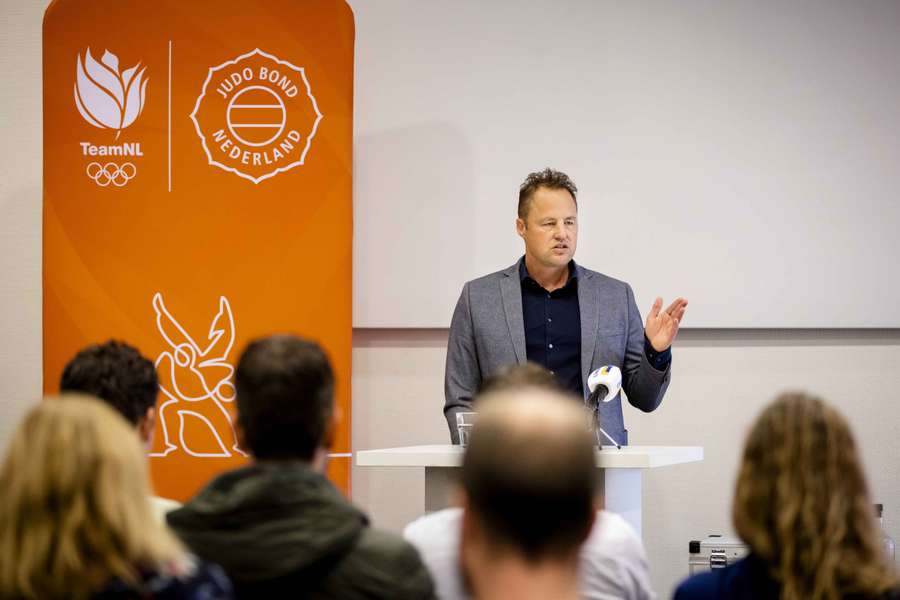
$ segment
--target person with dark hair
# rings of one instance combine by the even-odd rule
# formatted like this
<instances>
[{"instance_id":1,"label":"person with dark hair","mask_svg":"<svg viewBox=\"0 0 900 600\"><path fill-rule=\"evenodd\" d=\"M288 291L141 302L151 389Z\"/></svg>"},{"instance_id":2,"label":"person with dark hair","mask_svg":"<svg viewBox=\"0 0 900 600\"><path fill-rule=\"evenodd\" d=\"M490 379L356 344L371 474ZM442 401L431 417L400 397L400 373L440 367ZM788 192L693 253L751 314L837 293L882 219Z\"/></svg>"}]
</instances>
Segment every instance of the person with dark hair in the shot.
<instances>
[{"instance_id":1,"label":"person with dark hair","mask_svg":"<svg viewBox=\"0 0 900 600\"><path fill-rule=\"evenodd\" d=\"M84 393L100 399L114 409L135 428L145 449L150 447L156 422L156 405L159 389L157 373L153 362L146 358L134 347L122 341L110 340L102 344L91 345L78 352L65 366L60 381L60 391L64 393ZM166 513L180 506L178 501L151 495L151 504L157 517L163 519Z\"/></svg>"},{"instance_id":2,"label":"person with dark hair","mask_svg":"<svg viewBox=\"0 0 900 600\"><path fill-rule=\"evenodd\" d=\"M455 414L472 410L472 399L484 379L506 365L534 362L552 371L564 388L584 399L588 397L587 378L592 371L607 364L622 368L624 389L631 404L646 413L658 408L670 380L671 348L688 304L679 297L663 311L661 298L657 298L643 324L630 285L574 263L578 234L577 187L566 174L549 168L529 175L519 189L517 233L524 241L525 255L511 267L465 283L450 324L445 375L445 414L453 443L459 443ZM621 445L628 444L620 397L601 405L598 415L606 432Z\"/></svg>"},{"instance_id":3,"label":"person with dark hair","mask_svg":"<svg viewBox=\"0 0 900 600\"><path fill-rule=\"evenodd\" d=\"M433 584L416 550L400 538L371 528L365 515L345 499L324 476L328 453L335 434L334 376L326 354L316 343L288 335L276 335L251 342L240 356L234 376L237 408L237 431L241 446L249 449L253 459L252 465L218 476L181 509L167 515L169 524L195 554L221 565L233 581L238 598L275 598L279 597L416 600L433 598Z\"/></svg>"},{"instance_id":4,"label":"person with dark hair","mask_svg":"<svg viewBox=\"0 0 900 600\"><path fill-rule=\"evenodd\" d=\"M737 478L732 510L735 530L751 551L748 556L725 568L695 575L677 587L674 600L747 600L773 597L782 600L900 600L900 577L884 553L859 452L849 425L839 412L817 397L797 392L782 394L761 413L747 436Z\"/></svg>"},{"instance_id":5,"label":"person with dark hair","mask_svg":"<svg viewBox=\"0 0 900 600\"><path fill-rule=\"evenodd\" d=\"M648 563L641 540L622 517L605 510L597 510L590 534L579 550L578 586L582 600L650 600L655 597L650 583ZM438 597L442 600L467 600L471 597L460 568L460 539L464 512L459 508L449 508L430 513L415 520L405 528L403 534L419 551L434 580ZM481 407L481 398L490 398L499 394L509 395L547 392L554 396L570 394L561 388L556 377L544 368L533 363L503 367L485 381L474 403L476 408ZM540 452L548 450L536 436L531 452ZM586 428L584 414L582 418L582 430ZM582 435L583 431L577 431L576 436Z\"/></svg>"},{"instance_id":6,"label":"person with dark hair","mask_svg":"<svg viewBox=\"0 0 900 600\"><path fill-rule=\"evenodd\" d=\"M461 564L475 600L514 598L520 600L552 598L562 600L579 598L578 581L579 550L591 531L594 520L597 477L593 441L584 424L583 411L566 396L530 387L517 392L507 391L485 395L480 401L479 417L473 429L462 466L463 511L460 544Z\"/></svg>"},{"instance_id":7,"label":"person with dark hair","mask_svg":"<svg viewBox=\"0 0 900 600\"><path fill-rule=\"evenodd\" d=\"M155 424L155 407L159 390L157 374L154 364L131 345L121 341L110 340L102 344L91 345L78 352L65 366L61 377L60 388L61 392L80 392L98 397L115 409L129 422L137 428L143 441L149 443Z\"/></svg>"}]
</instances>

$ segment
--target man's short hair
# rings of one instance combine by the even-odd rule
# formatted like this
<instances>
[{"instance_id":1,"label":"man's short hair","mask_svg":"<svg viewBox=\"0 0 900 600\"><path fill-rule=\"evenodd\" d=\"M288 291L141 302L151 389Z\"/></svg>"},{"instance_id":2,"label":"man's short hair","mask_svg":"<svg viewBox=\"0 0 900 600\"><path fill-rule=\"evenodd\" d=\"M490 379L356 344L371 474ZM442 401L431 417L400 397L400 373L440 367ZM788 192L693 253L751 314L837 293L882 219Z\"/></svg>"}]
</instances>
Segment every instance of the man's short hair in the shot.
<instances>
[{"instance_id":1,"label":"man's short hair","mask_svg":"<svg viewBox=\"0 0 900 600\"><path fill-rule=\"evenodd\" d=\"M276 335L252 341L240 356L235 373L235 383L238 420L243 430L245 443L257 459L292 459L311 460L322 442L333 411L334 379L332 369L324 351L314 342L290 335Z\"/></svg>"},{"instance_id":2,"label":"man's short hair","mask_svg":"<svg viewBox=\"0 0 900 600\"><path fill-rule=\"evenodd\" d=\"M524 182L520 185L518 205L518 217L526 221L533 195L538 188L559 189L563 189L569 192L577 208L577 187L567 174L551 168L545 168L544 170L531 173L527 176Z\"/></svg>"},{"instance_id":3,"label":"man's short hair","mask_svg":"<svg viewBox=\"0 0 900 600\"><path fill-rule=\"evenodd\" d=\"M497 392L482 397L478 419L475 423L463 462L462 479L468 502L468 508L486 537L500 550L513 550L532 563L550 559L564 559L575 554L590 532L595 511L596 473L593 442L588 432L583 411L565 395L536 388Z\"/></svg>"},{"instance_id":4,"label":"man's short hair","mask_svg":"<svg viewBox=\"0 0 900 600\"><path fill-rule=\"evenodd\" d=\"M159 390L157 373L154 364L136 349L125 342L111 340L101 344L91 345L77 353L64 368L60 383L60 392L79 392L95 396L114 408L136 427L149 409L155 406Z\"/></svg>"},{"instance_id":5,"label":"man's short hair","mask_svg":"<svg viewBox=\"0 0 900 600\"><path fill-rule=\"evenodd\" d=\"M562 392L564 389L555 375L543 366L532 362L527 362L523 364L513 364L504 366L488 377L483 380L478 390L475 400L482 395L494 392L510 390L516 390L533 387Z\"/></svg>"}]
</instances>

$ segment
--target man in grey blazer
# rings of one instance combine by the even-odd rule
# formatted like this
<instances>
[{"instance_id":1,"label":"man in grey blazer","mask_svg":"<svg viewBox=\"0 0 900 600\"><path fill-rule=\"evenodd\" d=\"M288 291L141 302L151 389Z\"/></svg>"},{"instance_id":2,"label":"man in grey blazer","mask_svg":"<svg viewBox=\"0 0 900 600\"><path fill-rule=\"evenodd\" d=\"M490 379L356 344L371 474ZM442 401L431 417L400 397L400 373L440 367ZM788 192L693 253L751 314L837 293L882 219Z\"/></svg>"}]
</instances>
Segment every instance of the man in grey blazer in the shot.
<instances>
[{"instance_id":1,"label":"man in grey blazer","mask_svg":"<svg viewBox=\"0 0 900 600\"><path fill-rule=\"evenodd\" d=\"M630 285L578 265L574 262L578 231L576 187L566 174L550 169L530 174L520 188L516 227L525 244L525 255L511 267L465 283L453 315L449 335L445 379L445 414L453 443L459 443L455 414L473 410L472 401L483 379L505 365L532 361L550 369L558 378L562 386L583 398L588 397L587 378L592 371L604 365L616 365L622 370L624 390L631 405L647 413L658 408L670 379L672 345L688 302L679 297L664 311L661 298L656 299L643 325ZM603 428L618 444L628 444L619 397L600 406L599 419Z\"/></svg>"}]
</instances>

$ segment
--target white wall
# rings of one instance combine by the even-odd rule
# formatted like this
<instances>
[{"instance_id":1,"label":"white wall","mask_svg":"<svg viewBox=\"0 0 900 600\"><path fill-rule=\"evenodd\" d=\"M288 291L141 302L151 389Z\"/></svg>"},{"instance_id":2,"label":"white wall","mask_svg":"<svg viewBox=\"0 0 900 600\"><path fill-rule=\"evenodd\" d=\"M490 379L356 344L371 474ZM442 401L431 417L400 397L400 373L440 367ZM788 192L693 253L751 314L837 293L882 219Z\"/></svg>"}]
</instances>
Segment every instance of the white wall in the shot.
<instances>
[{"instance_id":1,"label":"white wall","mask_svg":"<svg viewBox=\"0 0 900 600\"><path fill-rule=\"evenodd\" d=\"M629 409L626 416L634 444L698 444L706 447L706 461L652 474L645 484L646 519L645 534L656 585L663 595L685 573L687 540L726 528L733 473L743 432L757 410L778 390L790 386L813 389L839 404L852 422L861 443L875 497L886 504L886 520L894 539L900 538L900 415L897 382L900 371L900 330L839 330L825 331L767 330L684 331L676 344L673 382L661 409L648 416ZM4 445L23 410L40 394L41 280L40 276L41 214L40 23L44 2L4 0L0 8L0 69L6 84L0 87L0 129L5 143L0 147L0 445ZM354 417L353 447L359 449L445 441L447 437L441 412L446 329L414 330L356 330L354 338ZM422 476L402 470L353 471L354 498L372 514L376 523L397 530L421 510ZM882 297L883 310L896 312L896 301ZM366 225L357 221L357 233Z\"/></svg>"},{"instance_id":2,"label":"white wall","mask_svg":"<svg viewBox=\"0 0 900 600\"><path fill-rule=\"evenodd\" d=\"M896 390L900 363L900 330L871 331L682 330L674 348L673 380L661 407L650 415L626 407L625 418L633 445L702 445L706 456L702 463L652 471L644 477L644 538L650 560L654 585L661 598L669 597L672 588L687 572L687 542L710 533L730 532L730 503L734 476L744 433L762 406L779 391L790 388L810 390L836 403L854 426L876 501L885 503L885 522L894 540L900 539L900 393ZM353 374L354 419L353 444L354 450L445 442L447 433L442 413L446 330L357 330L354 335ZM376 524L398 531L423 509L424 476L411 469L353 469L353 498L371 514Z\"/></svg>"},{"instance_id":3,"label":"white wall","mask_svg":"<svg viewBox=\"0 0 900 600\"><path fill-rule=\"evenodd\" d=\"M27 405L40 396L41 374L41 182L42 138L41 115L41 19L44 2L3 0L0 6L0 71L5 84L0 86L0 136L3 140L0 150L0 442L4 447L6 438Z\"/></svg>"},{"instance_id":4,"label":"white wall","mask_svg":"<svg viewBox=\"0 0 900 600\"><path fill-rule=\"evenodd\" d=\"M900 327L900 312L883 310L882 298L900 298L900 279L880 276L900 257L900 204L895 200L900 183L900 69L900 3L892 0L692 1L662 0L458 0L451 2L411 0L351 0L356 17L355 162L355 212L358 224L354 252L354 327L445 327L463 281L509 266L521 248L513 230L518 186L526 174L550 165L568 172L579 186L579 258L585 265L630 282L644 311L656 295L693 299L690 324L696 327L737 328Z\"/></svg>"},{"instance_id":5,"label":"white wall","mask_svg":"<svg viewBox=\"0 0 900 600\"><path fill-rule=\"evenodd\" d=\"M354 347L354 449L441 442L447 438L441 411L446 332L445 328L462 281L511 263L522 250L511 229L515 186L529 169L551 164L570 171L582 188L579 261L633 283L643 312L653 294L685 294L691 301L685 326L723 327L683 332L676 349L674 380L661 410L649 416L630 409L626 416L633 444L703 444L706 461L649 474L644 493L648 508L644 532L657 586L664 597L686 570L686 541L728 528L732 478L745 429L762 405L782 388L809 388L840 404L857 429L877 499L886 504L886 521L895 538L900 530L898 415L894 385L900 365L900 330L847 327L896 327L896 266L900 217L894 196L900 145L883 137L896 130L900 85L893 58L900 49L900 4L888 2L618 2L492 2L423 3L412 0L352 1L357 20L355 191L354 318L356 329ZM398 469L354 470L354 496L383 525L398 529L421 510L422 475ZM610 214L623 226L610 232L603 224Z\"/></svg>"}]
</instances>

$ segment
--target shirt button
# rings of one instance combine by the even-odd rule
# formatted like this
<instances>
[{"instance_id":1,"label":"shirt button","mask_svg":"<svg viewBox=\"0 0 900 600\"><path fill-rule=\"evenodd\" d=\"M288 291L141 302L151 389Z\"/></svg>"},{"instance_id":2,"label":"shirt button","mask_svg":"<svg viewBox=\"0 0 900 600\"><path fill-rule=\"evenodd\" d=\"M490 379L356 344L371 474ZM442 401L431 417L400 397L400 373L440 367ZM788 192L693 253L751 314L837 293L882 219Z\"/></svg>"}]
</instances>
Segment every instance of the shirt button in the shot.
<instances>
[{"instance_id":1,"label":"shirt button","mask_svg":"<svg viewBox=\"0 0 900 600\"><path fill-rule=\"evenodd\" d=\"M552 322L552 318L548 318L547 320L549 322L547 323Z\"/></svg>"},{"instance_id":2,"label":"shirt button","mask_svg":"<svg viewBox=\"0 0 900 600\"><path fill-rule=\"evenodd\" d=\"M551 298L551 294L548 293L547 296L548 299Z\"/></svg>"},{"instance_id":3,"label":"shirt button","mask_svg":"<svg viewBox=\"0 0 900 600\"><path fill-rule=\"evenodd\" d=\"M553 348L553 344L552 343L547 346L551 349Z\"/></svg>"}]
</instances>

